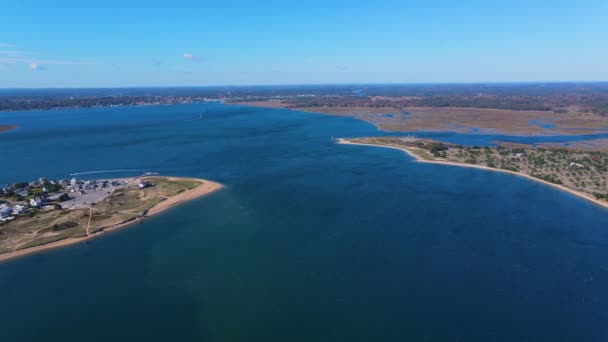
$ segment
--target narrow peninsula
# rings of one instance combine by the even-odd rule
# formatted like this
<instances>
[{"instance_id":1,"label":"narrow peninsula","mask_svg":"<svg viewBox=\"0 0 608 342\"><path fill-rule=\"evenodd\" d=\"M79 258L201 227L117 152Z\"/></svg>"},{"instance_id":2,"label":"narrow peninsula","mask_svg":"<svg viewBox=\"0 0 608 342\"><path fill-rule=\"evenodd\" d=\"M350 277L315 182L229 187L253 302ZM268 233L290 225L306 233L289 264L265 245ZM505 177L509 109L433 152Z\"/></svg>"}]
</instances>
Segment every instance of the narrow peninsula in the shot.
<instances>
[{"instance_id":1,"label":"narrow peninsula","mask_svg":"<svg viewBox=\"0 0 608 342\"><path fill-rule=\"evenodd\" d=\"M12 184L0 190L0 262L21 256L81 242L98 236L106 232L121 228L180 204L212 193L222 188L222 184L202 179L145 175L133 178L94 180L82 180L74 178L70 180L49 180L42 178L36 181Z\"/></svg>"},{"instance_id":2,"label":"narrow peninsula","mask_svg":"<svg viewBox=\"0 0 608 342\"><path fill-rule=\"evenodd\" d=\"M568 192L608 209L608 153L603 151L592 151L569 148L546 146L536 146L508 143L501 143L494 147L467 146L445 143L427 139L421 139L413 137L370 137L366 138L339 139L338 143L392 148L404 151L420 162L475 168L512 174L543 183Z\"/></svg>"}]
</instances>

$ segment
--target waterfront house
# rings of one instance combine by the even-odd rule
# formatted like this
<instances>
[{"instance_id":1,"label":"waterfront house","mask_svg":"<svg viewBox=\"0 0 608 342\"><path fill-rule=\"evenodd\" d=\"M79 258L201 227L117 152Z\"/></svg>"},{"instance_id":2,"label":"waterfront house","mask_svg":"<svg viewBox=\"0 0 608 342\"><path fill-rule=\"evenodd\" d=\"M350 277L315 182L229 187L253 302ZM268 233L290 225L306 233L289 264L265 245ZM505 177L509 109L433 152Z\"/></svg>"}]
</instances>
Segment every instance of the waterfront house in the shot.
<instances>
[{"instance_id":1,"label":"waterfront house","mask_svg":"<svg viewBox=\"0 0 608 342\"><path fill-rule=\"evenodd\" d=\"M13 207L13 215L18 216L23 214L28 211L27 210L25 206L18 204Z\"/></svg>"},{"instance_id":2,"label":"waterfront house","mask_svg":"<svg viewBox=\"0 0 608 342\"><path fill-rule=\"evenodd\" d=\"M5 220L9 218L13 212L13 208L7 205L4 205L0 206L0 219Z\"/></svg>"},{"instance_id":3,"label":"waterfront house","mask_svg":"<svg viewBox=\"0 0 608 342\"><path fill-rule=\"evenodd\" d=\"M149 182L141 179L139 181L138 187L139 185L139 189L143 189L153 185Z\"/></svg>"},{"instance_id":4,"label":"waterfront house","mask_svg":"<svg viewBox=\"0 0 608 342\"><path fill-rule=\"evenodd\" d=\"M35 207L40 207L44 205L46 201L46 199L45 198L41 196L38 196L31 199L30 200L30 206Z\"/></svg>"}]
</instances>

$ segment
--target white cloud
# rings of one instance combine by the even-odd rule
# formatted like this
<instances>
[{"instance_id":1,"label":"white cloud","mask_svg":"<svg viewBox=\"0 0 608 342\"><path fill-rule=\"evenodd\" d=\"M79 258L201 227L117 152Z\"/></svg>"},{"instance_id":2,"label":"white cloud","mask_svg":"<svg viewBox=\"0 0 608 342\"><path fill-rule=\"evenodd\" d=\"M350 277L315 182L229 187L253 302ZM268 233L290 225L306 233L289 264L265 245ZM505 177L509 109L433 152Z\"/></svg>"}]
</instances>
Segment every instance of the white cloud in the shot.
<instances>
[{"instance_id":1,"label":"white cloud","mask_svg":"<svg viewBox=\"0 0 608 342\"><path fill-rule=\"evenodd\" d=\"M39 70L44 70L44 66L38 63L33 62L28 65L29 69L36 71Z\"/></svg>"},{"instance_id":2,"label":"white cloud","mask_svg":"<svg viewBox=\"0 0 608 342\"><path fill-rule=\"evenodd\" d=\"M94 65L100 63L93 61L84 61L76 59L72 60L45 60L37 58L26 52L15 49L10 49L16 47L15 45L6 43L0 43L0 65L17 64L25 64L31 70L45 70L47 65Z\"/></svg>"},{"instance_id":3,"label":"white cloud","mask_svg":"<svg viewBox=\"0 0 608 342\"><path fill-rule=\"evenodd\" d=\"M201 61L201 57L193 54L191 53L184 53L183 56L184 59L194 61Z\"/></svg>"}]
</instances>

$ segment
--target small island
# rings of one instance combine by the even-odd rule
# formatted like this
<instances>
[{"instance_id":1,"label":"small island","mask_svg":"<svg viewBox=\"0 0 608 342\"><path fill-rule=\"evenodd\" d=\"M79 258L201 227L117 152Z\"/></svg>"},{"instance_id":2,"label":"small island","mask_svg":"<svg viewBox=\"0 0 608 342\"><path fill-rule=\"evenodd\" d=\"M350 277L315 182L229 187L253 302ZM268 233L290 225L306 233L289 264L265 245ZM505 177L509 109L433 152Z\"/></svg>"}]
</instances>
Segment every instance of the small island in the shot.
<instances>
[{"instance_id":1,"label":"small island","mask_svg":"<svg viewBox=\"0 0 608 342\"><path fill-rule=\"evenodd\" d=\"M339 139L337 143L395 148L406 152L418 161L439 164L476 168L513 174L531 179L573 194L602 206L608 208L608 153L603 151L594 151L552 146L537 146L509 143L500 143L496 146L466 146L413 137L368 137L366 138Z\"/></svg>"},{"instance_id":2,"label":"small island","mask_svg":"<svg viewBox=\"0 0 608 342\"><path fill-rule=\"evenodd\" d=\"M221 184L201 179L156 176L148 174L140 177L119 179L89 180L76 179L50 180L42 178L35 181L12 184L0 190L0 261L4 261L12 258L80 242L128 225L184 202L207 195L222 188Z\"/></svg>"}]
</instances>

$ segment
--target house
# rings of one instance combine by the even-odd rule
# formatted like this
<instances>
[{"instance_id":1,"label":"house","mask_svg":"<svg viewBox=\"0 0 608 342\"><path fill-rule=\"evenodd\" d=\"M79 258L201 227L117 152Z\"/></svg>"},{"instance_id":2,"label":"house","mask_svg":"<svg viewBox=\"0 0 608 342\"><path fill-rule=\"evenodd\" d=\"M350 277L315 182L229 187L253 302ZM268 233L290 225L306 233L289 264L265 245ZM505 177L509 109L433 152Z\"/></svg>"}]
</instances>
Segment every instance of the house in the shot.
<instances>
[{"instance_id":1,"label":"house","mask_svg":"<svg viewBox=\"0 0 608 342\"><path fill-rule=\"evenodd\" d=\"M579 163L571 162L570 165L570 167L584 168L584 165L583 165Z\"/></svg>"},{"instance_id":2,"label":"house","mask_svg":"<svg viewBox=\"0 0 608 342\"><path fill-rule=\"evenodd\" d=\"M45 198L41 196L38 196L31 199L30 200L30 206L35 207L39 207L43 206L46 202L46 200Z\"/></svg>"},{"instance_id":3,"label":"house","mask_svg":"<svg viewBox=\"0 0 608 342\"><path fill-rule=\"evenodd\" d=\"M19 194L17 195L24 197L29 195L29 191L25 190L21 190L15 193Z\"/></svg>"},{"instance_id":4,"label":"house","mask_svg":"<svg viewBox=\"0 0 608 342\"><path fill-rule=\"evenodd\" d=\"M149 182L141 179L139 181L138 187L139 185L139 189L142 189L152 186L152 183Z\"/></svg>"},{"instance_id":5,"label":"house","mask_svg":"<svg viewBox=\"0 0 608 342\"><path fill-rule=\"evenodd\" d=\"M85 181L83 185L83 189L85 190L89 190L93 189L95 184L91 181Z\"/></svg>"},{"instance_id":6,"label":"house","mask_svg":"<svg viewBox=\"0 0 608 342\"><path fill-rule=\"evenodd\" d=\"M15 205L13 208L13 215L18 216L24 214L26 211L27 213L27 208L25 206L21 205Z\"/></svg>"},{"instance_id":7,"label":"house","mask_svg":"<svg viewBox=\"0 0 608 342\"><path fill-rule=\"evenodd\" d=\"M6 220L10 218L13 212L13 208L9 207L11 206L3 205L4 206L0 207L0 219L2 220Z\"/></svg>"}]
</instances>

